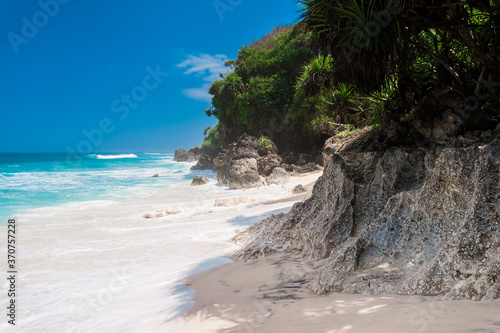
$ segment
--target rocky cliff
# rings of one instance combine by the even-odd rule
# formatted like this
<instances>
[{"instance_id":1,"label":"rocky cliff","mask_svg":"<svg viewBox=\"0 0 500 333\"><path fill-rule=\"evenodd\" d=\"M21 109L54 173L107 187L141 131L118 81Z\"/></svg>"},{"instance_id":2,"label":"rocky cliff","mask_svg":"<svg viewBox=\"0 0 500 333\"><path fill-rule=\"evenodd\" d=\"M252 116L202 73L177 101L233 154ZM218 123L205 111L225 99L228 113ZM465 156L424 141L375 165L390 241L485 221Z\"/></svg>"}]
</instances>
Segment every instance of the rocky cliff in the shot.
<instances>
[{"instance_id":1,"label":"rocky cliff","mask_svg":"<svg viewBox=\"0 0 500 333\"><path fill-rule=\"evenodd\" d=\"M227 184L229 188L234 189L257 187L272 184L284 184L289 176L288 172L294 174L311 172L321 169L315 162L306 163L303 154L299 154L296 159L299 163L304 162L298 165L283 163L283 159L279 154L277 146L270 140L264 145L259 144L259 140L255 137L243 133L236 141L228 145L220 151L213 160L218 182L223 184Z\"/></svg>"},{"instance_id":2,"label":"rocky cliff","mask_svg":"<svg viewBox=\"0 0 500 333\"><path fill-rule=\"evenodd\" d=\"M342 141L328 140L324 150L325 171L316 184L311 198L295 205L289 213L270 217L237 236L235 240L244 247L233 256L237 259L255 258L273 253L288 252L300 254L306 262L314 267L314 273L310 278L309 287L318 294L327 292L420 294L424 295L445 294L449 299L464 298L479 300L499 298L500 292L500 125L495 131L475 132L453 138L443 144L427 139L424 134L392 129L362 131ZM403 143L408 135L414 135L408 141L411 145Z\"/></svg>"}]
</instances>

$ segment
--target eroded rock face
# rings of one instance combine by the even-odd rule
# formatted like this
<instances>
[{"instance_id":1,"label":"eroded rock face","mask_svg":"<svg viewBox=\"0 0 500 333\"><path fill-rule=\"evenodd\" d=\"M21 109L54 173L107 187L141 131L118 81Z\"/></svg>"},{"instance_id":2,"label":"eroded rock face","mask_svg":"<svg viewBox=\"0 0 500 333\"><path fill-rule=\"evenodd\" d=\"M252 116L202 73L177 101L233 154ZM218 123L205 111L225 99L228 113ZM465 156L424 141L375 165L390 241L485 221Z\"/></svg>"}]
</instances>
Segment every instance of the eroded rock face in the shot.
<instances>
[{"instance_id":1,"label":"eroded rock face","mask_svg":"<svg viewBox=\"0 0 500 333\"><path fill-rule=\"evenodd\" d=\"M210 156L206 154L202 154L199 158L198 163L190 168L192 169L190 170L212 170L215 168L214 163Z\"/></svg>"},{"instance_id":2,"label":"eroded rock face","mask_svg":"<svg viewBox=\"0 0 500 333\"><path fill-rule=\"evenodd\" d=\"M500 294L500 144L500 133L494 132L487 136L490 141L485 143L485 137L478 134L474 140L460 137L443 146L398 147L383 143L392 142L387 133L382 136L374 131L365 131L341 142L329 141L324 151L325 171L314 187L311 199L295 204L289 213L270 217L237 236L237 241L245 247L234 255L238 259L253 258L272 253L287 252L300 253L306 261L315 268L316 275L308 284L317 294L334 291L353 293L442 294L451 299L464 298L477 300L498 298Z\"/></svg>"},{"instance_id":3,"label":"eroded rock face","mask_svg":"<svg viewBox=\"0 0 500 333\"><path fill-rule=\"evenodd\" d=\"M287 160L296 160L301 165L289 164L283 163L283 158L278 155L278 149L274 143L269 139L265 142L265 146L259 143L259 139L243 133L235 142L220 150L217 155L213 158L214 168L217 173L217 179L219 183L226 184L232 189L258 187L266 184L266 178L268 178L267 184L283 184L282 180L277 182L273 180L272 174L277 168L288 171L293 174L314 172L322 168L315 163L311 161L317 159L310 154L301 154L296 157L289 153ZM283 171L280 175L287 177Z\"/></svg>"},{"instance_id":4,"label":"eroded rock face","mask_svg":"<svg viewBox=\"0 0 500 333\"><path fill-rule=\"evenodd\" d=\"M288 172L284 169L280 167L276 167L272 172L266 179L266 184L269 185L273 184L278 185L283 185L287 184L290 180L290 176Z\"/></svg>"},{"instance_id":5,"label":"eroded rock face","mask_svg":"<svg viewBox=\"0 0 500 333\"><path fill-rule=\"evenodd\" d=\"M227 185L232 189L236 189L257 187L265 185L264 181L258 172L257 164L257 160L254 158L242 158L236 160L232 162L229 169L228 176Z\"/></svg>"},{"instance_id":6,"label":"eroded rock face","mask_svg":"<svg viewBox=\"0 0 500 333\"><path fill-rule=\"evenodd\" d=\"M257 138L246 134L242 134L235 143L231 144L228 148L221 151L214 160L215 168L217 172L218 183L227 184L231 189L237 189L264 186L266 181L262 175L266 173L270 174L274 168L280 164L272 162L275 160L279 161L281 160L279 156L271 154L267 151L265 156L259 155L259 143Z\"/></svg>"},{"instance_id":7,"label":"eroded rock face","mask_svg":"<svg viewBox=\"0 0 500 333\"><path fill-rule=\"evenodd\" d=\"M260 175L264 176L268 176L272 173L275 168L280 167L280 166L282 162L282 158L278 155L274 154L270 154L270 155L263 156L258 159L258 171Z\"/></svg>"}]
</instances>

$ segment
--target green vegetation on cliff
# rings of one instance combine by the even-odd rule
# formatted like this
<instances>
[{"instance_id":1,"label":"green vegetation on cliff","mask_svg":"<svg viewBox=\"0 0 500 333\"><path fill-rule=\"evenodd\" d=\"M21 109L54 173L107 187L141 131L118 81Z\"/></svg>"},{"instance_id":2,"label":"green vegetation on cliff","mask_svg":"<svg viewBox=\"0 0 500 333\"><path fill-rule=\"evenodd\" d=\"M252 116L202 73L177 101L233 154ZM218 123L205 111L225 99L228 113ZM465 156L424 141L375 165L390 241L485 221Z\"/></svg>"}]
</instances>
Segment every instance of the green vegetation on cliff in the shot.
<instances>
[{"instance_id":1,"label":"green vegetation on cliff","mask_svg":"<svg viewBox=\"0 0 500 333\"><path fill-rule=\"evenodd\" d=\"M301 65L307 62L314 56L310 49L309 34L304 33L296 27L290 26L281 26L276 28L260 39L240 49L236 60L227 61L226 65L232 69L223 79L217 80L211 86L209 91L212 95L213 113L218 119L225 139L231 140L245 132L251 135L259 136L261 130L270 127L271 122L284 113L294 100L296 79L301 75Z\"/></svg>"},{"instance_id":2,"label":"green vegetation on cliff","mask_svg":"<svg viewBox=\"0 0 500 333\"><path fill-rule=\"evenodd\" d=\"M500 2L496 0L465 1L423 0L417 1L395 0L302 0L303 9L301 25L308 31L313 33L314 47L318 52L332 56L332 65L335 69L329 77L334 84L344 83L354 85L357 89L366 93L383 90L389 85L395 85L401 105L406 112L426 96L430 90L447 86L455 87L465 92L472 87L475 88L490 76L498 77L500 73Z\"/></svg>"},{"instance_id":3,"label":"green vegetation on cliff","mask_svg":"<svg viewBox=\"0 0 500 333\"><path fill-rule=\"evenodd\" d=\"M267 136L286 150L309 150L321 147L326 138L333 135L348 135L360 127L382 125L386 119L400 120L411 113L415 122L415 111L427 97L447 93L441 101L453 101L449 105L426 108L431 117L440 117L450 108L461 117L476 119L475 126L488 128L499 121L498 109L499 103L497 89L500 73L500 4L498 0L446 2L430 0L412 1L386 0L302 0L302 20L294 26L278 26L265 36L240 49L237 59L225 62L230 69L226 76L213 82L209 92L213 95L212 109L206 111L220 120L218 130L209 135L208 142L231 142L244 132L258 137ZM472 117L466 116L464 111L478 111ZM430 118L428 114L420 115L416 116Z\"/></svg>"}]
</instances>

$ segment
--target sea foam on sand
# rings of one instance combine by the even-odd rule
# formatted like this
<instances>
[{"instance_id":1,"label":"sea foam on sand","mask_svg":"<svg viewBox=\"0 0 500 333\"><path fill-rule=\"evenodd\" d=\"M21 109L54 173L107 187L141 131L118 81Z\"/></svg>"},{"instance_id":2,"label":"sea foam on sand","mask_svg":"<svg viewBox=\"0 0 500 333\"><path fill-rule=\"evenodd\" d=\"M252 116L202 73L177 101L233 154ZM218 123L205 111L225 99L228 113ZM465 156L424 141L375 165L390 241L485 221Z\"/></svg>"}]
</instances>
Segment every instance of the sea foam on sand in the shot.
<instances>
[{"instance_id":1,"label":"sea foam on sand","mask_svg":"<svg viewBox=\"0 0 500 333\"><path fill-rule=\"evenodd\" d=\"M18 265L17 325L14 329L4 321L0 322L0 332L174 332L182 323L182 315L190 306L193 293L178 281L202 270L230 262L228 258L221 257L238 249L232 240L235 234L273 213L288 211L294 202L302 199L290 193L293 186L299 183L311 185L320 173L296 178L286 186L270 186L245 190L232 190L217 184L213 177L210 184L191 188L188 182L160 190L147 189L124 201L107 200L78 202L38 209L17 217ZM179 210L179 214L147 219L142 217L146 214L173 207ZM215 207L215 201L242 197L247 199L231 201L240 204ZM6 294L1 294L0 305L5 309L7 302Z\"/></svg>"}]
</instances>

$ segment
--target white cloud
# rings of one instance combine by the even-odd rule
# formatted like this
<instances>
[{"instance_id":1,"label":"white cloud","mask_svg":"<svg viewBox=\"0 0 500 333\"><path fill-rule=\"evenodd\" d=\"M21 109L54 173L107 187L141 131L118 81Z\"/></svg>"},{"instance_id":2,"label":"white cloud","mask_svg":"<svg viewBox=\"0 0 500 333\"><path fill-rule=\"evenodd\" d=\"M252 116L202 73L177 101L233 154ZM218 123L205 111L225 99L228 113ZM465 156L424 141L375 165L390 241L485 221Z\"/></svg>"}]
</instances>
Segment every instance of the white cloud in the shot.
<instances>
[{"instance_id":1,"label":"white cloud","mask_svg":"<svg viewBox=\"0 0 500 333\"><path fill-rule=\"evenodd\" d=\"M211 82L219 78L219 74L223 74L227 72L228 68L223 64L227 60L227 56L222 54L213 55L205 54L200 54L199 56L190 55L187 57L189 58L176 66L180 68L188 68L183 74L189 75L194 74L202 78L206 82ZM207 93L211 84L205 84L201 87L197 88L185 89L183 92L186 97L205 102L211 102L211 95Z\"/></svg>"},{"instance_id":2,"label":"white cloud","mask_svg":"<svg viewBox=\"0 0 500 333\"><path fill-rule=\"evenodd\" d=\"M211 84L206 84L199 88L192 88L183 90L183 93L186 97L200 101L207 102L211 102L212 97L208 92L210 85Z\"/></svg>"},{"instance_id":3,"label":"white cloud","mask_svg":"<svg viewBox=\"0 0 500 333\"><path fill-rule=\"evenodd\" d=\"M200 54L200 56L189 55L188 59L177 65L177 67L182 68L189 68L183 73L188 75L195 73L201 76L205 76L204 80L209 82L213 81L218 78L220 73L224 74L228 70L224 63L227 59L227 55L219 54L214 56L207 54Z\"/></svg>"}]
</instances>

